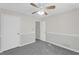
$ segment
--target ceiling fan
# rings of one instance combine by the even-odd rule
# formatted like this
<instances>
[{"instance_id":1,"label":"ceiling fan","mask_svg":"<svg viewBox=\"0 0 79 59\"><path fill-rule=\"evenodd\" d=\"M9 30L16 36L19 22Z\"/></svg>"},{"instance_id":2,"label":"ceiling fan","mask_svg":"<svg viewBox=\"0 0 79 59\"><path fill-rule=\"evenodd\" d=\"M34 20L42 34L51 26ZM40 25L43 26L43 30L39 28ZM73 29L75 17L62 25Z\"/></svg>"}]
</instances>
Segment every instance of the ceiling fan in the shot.
<instances>
[{"instance_id":1,"label":"ceiling fan","mask_svg":"<svg viewBox=\"0 0 79 59\"><path fill-rule=\"evenodd\" d=\"M37 14L44 15L48 15L48 10L52 10L56 8L56 6L55 5L51 5L47 6L44 8L38 7L40 6L38 6L34 3L30 3L30 5L36 8L40 9L40 10L36 11L32 12L32 14L39 13ZM41 11L41 8L42 9L44 10Z\"/></svg>"}]
</instances>

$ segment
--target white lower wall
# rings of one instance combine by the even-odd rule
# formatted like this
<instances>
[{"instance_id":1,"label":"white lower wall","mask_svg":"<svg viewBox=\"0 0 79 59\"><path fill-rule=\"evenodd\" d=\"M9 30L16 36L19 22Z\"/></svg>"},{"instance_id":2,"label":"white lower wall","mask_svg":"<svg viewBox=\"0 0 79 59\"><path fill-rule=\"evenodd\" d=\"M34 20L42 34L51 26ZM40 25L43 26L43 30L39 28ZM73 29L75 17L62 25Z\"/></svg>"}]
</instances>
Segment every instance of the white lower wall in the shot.
<instances>
[{"instance_id":1,"label":"white lower wall","mask_svg":"<svg viewBox=\"0 0 79 59\"><path fill-rule=\"evenodd\" d=\"M35 41L35 33L31 32L33 33L21 34L20 39L20 43L19 47L29 44L36 42ZM1 53L5 51L0 50L0 54Z\"/></svg>"},{"instance_id":2,"label":"white lower wall","mask_svg":"<svg viewBox=\"0 0 79 59\"><path fill-rule=\"evenodd\" d=\"M70 50L77 52L79 52L79 35L69 34L57 33L47 33L47 36L46 41L48 42L56 45Z\"/></svg>"},{"instance_id":3,"label":"white lower wall","mask_svg":"<svg viewBox=\"0 0 79 59\"><path fill-rule=\"evenodd\" d=\"M28 33L26 34L22 34L20 40L22 41L20 42L21 46L22 46L35 42L35 33Z\"/></svg>"}]
</instances>

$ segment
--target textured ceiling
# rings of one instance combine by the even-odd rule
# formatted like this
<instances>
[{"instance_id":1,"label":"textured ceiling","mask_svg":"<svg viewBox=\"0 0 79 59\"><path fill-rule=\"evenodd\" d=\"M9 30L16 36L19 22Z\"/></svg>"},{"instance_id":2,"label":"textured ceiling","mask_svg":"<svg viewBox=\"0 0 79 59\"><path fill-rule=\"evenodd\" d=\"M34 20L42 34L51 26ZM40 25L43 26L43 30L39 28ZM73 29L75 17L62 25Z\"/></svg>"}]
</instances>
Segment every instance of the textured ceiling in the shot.
<instances>
[{"instance_id":1,"label":"textured ceiling","mask_svg":"<svg viewBox=\"0 0 79 59\"><path fill-rule=\"evenodd\" d=\"M21 13L23 13L27 15L32 16L37 18L48 17L46 16L41 16L37 14L32 14L33 11L36 11L40 9L35 8L28 3L0 3L0 8L1 8L14 11ZM76 8L79 8L79 3L54 3L55 6L56 4L56 9L51 11L49 11L49 15L47 16L52 16L58 14L72 10ZM48 4L46 3L41 3L43 4L39 3L41 4L36 4L41 7L44 7Z\"/></svg>"}]
</instances>

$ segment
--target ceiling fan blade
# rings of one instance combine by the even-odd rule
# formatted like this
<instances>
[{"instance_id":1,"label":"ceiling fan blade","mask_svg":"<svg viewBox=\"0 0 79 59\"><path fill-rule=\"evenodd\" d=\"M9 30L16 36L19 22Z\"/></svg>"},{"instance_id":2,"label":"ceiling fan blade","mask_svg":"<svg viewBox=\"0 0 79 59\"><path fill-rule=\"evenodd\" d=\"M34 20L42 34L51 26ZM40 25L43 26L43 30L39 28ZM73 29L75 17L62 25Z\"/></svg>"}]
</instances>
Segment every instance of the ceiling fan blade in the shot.
<instances>
[{"instance_id":1,"label":"ceiling fan blade","mask_svg":"<svg viewBox=\"0 0 79 59\"><path fill-rule=\"evenodd\" d=\"M35 7L39 8L36 4L32 3L29 4Z\"/></svg>"},{"instance_id":2,"label":"ceiling fan blade","mask_svg":"<svg viewBox=\"0 0 79 59\"><path fill-rule=\"evenodd\" d=\"M55 9L57 7L54 5L53 6L49 6L45 8L47 9Z\"/></svg>"},{"instance_id":3,"label":"ceiling fan blade","mask_svg":"<svg viewBox=\"0 0 79 59\"><path fill-rule=\"evenodd\" d=\"M44 14L47 15L48 15L48 13L44 11Z\"/></svg>"},{"instance_id":4,"label":"ceiling fan blade","mask_svg":"<svg viewBox=\"0 0 79 59\"><path fill-rule=\"evenodd\" d=\"M39 11L36 11L34 12L31 13L34 14L38 12Z\"/></svg>"}]
</instances>

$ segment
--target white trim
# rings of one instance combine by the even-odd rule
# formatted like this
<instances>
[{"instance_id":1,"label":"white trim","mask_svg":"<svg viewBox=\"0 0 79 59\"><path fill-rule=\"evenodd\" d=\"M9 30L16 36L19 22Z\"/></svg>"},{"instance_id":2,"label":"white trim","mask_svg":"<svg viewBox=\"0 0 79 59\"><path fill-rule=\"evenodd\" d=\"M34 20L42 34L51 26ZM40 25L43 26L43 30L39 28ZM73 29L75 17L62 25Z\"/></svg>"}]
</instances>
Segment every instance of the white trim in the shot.
<instances>
[{"instance_id":1,"label":"white trim","mask_svg":"<svg viewBox=\"0 0 79 59\"><path fill-rule=\"evenodd\" d=\"M68 36L79 37L79 35L77 34L73 34L61 33L51 32L47 32L47 34L51 34L60 35L64 35Z\"/></svg>"},{"instance_id":2,"label":"white trim","mask_svg":"<svg viewBox=\"0 0 79 59\"><path fill-rule=\"evenodd\" d=\"M30 44L35 42L35 40L32 40L34 41L21 45L18 46L20 47Z\"/></svg>"},{"instance_id":3,"label":"white trim","mask_svg":"<svg viewBox=\"0 0 79 59\"><path fill-rule=\"evenodd\" d=\"M20 33L20 35L26 35L31 34L35 34L35 32L30 32L28 33Z\"/></svg>"},{"instance_id":4,"label":"white trim","mask_svg":"<svg viewBox=\"0 0 79 59\"><path fill-rule=\"evenodd\" d=\"M55 45L66 49L79 53L79 51L75 49L64 46L64 45L53 42L49 41L45 41L47 42Z\"/></svg>"}]
</instances>

